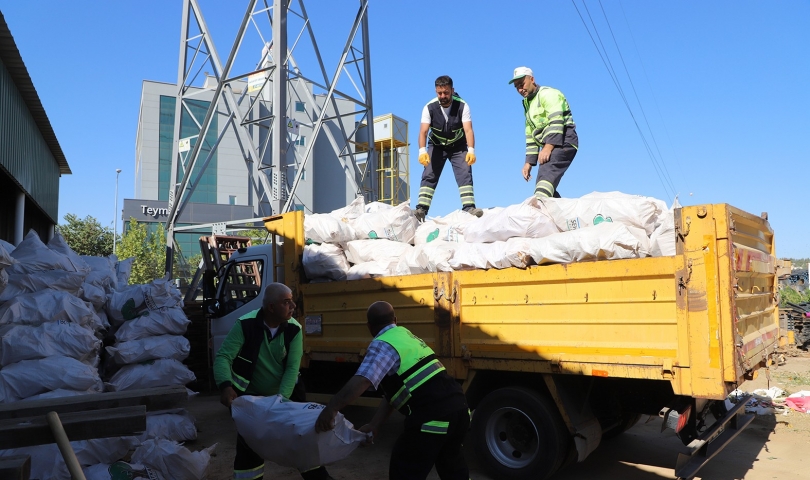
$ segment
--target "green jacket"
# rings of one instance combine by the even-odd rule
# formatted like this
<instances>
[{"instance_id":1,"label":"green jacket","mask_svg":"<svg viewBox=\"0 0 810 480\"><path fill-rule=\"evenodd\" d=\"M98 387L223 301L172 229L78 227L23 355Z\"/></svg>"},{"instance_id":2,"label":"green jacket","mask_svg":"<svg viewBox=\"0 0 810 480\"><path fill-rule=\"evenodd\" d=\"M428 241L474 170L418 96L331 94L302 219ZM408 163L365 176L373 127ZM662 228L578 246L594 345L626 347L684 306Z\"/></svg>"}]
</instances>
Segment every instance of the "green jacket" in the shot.
<instances>
[{"instance_id":1,"label":"green jacket","mask_svg":"<svg viewBox=\"0 0 810 480\"><path fill-rule=\"evenodd\" d=\"M546 143L561 147L567 144L578 148L578 141L575 129L575 124L566 98L559 90L549 87L539 86L534 95L523 100L523 104L525 116L526 162L535 165L539 151Z\"/></svg>"},{"instance_id":2,"label":"green jacket","mask_svg":"<svg viewBox=\"0 0 810 480\"><path fill-rule=\"evenodd\" d=\"M303 351L302 333L300 331L294 338L287 353L287 361L286 370L281 366L285 353L284 336L279 330L275 337L269 341L265 338L260 348L259 357L249 385L245 393L249 395L267 396L279 394L289 399L297 380ZM216 385L221 386L231 381L231 365L244 344L245 340L241 326L238 322L233 326L216 355L214 363L214 376ZM249 318L255 318L259 309L240 317L239 321ZM300 328L300 324L292 317L289 322L296 325Z\"/></svg>"}]
</instances>

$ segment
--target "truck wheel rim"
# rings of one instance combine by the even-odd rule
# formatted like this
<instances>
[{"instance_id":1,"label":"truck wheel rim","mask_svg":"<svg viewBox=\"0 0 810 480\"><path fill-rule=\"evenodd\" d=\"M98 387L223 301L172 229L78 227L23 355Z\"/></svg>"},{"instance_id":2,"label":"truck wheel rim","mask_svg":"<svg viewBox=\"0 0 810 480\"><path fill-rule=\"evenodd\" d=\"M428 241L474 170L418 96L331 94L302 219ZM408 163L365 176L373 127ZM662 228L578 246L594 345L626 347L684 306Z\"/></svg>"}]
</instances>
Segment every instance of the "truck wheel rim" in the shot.
<instances>
[{"instance_id":1,"label":"truck wheel rim","mask_svg":"<svg viewBox=\"0 0 810 480\"><path fill-rule=\"evenodd\" d=\"M493 412L486 425L485 438L488 449L496 460L508 468L519 469L527 466L537 457L539 450L539 436L537 427L527 414L518 409L510 407L504 407Z\"/></svg>"}]
</instances>

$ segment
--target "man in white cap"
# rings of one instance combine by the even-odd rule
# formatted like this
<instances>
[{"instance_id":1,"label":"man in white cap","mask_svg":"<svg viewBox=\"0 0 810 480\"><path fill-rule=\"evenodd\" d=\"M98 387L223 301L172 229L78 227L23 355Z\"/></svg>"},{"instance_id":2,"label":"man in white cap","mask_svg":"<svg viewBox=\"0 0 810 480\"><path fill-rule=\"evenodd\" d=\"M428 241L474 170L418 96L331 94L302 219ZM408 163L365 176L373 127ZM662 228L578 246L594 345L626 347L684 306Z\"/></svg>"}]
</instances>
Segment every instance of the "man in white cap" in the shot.
<instances>
[{"instance_id":1,"label":"man in white cap","mask_svg":"<svg viewBox=\"0 0 810 480\"><path fill-rule=\"evenodd\" d=\"M519 67L514 70L513 77L508 84L514 84L518 93L522 96L525 115L526 157L522 172L523 178L528 182L531 177L531 170L534 165L539 165L534 194L537 198L560 197L557 188L561 178L568 168L576 155L578 147L578 138L573 118L566 97L558 90L550 87L538 86L535 82L532 70L527 67Z\"/></svg>"}]
</instances>

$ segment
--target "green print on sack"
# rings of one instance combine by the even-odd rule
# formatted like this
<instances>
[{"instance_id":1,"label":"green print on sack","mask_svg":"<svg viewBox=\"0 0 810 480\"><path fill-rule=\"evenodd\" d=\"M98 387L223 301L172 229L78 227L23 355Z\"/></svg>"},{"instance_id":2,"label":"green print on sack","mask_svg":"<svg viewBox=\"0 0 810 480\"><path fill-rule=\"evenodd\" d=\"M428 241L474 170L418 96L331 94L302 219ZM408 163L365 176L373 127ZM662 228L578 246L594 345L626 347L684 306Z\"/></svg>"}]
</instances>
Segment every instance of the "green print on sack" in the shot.
<instances>
[{"instance_id":1,"label":"green print on sack","mask_svg":"<svg viewBox=\"0 0 810 480\"><path fill-rule=\"evenodd\" d=\"M108 469L108 471L111 480L128 480L143 479L156 480L159 478L151 469L144 467L138 470L133 469L132 466L122 461L114 462Z\"/></svg>"},{"instance_id":2,"label":"green print on sack","mask_svg":"<svg viewBox=\"0 0 810 480\"><path fill-rule=\"evenodd\" d=\"M613 223L613 221L611 217L605 217L601 214L597 214L594 218L592 222L593 225L595 226L601 223L606 222Z\"/></svg>"},{"instance_id":3,"label":"green print on sack","mask_svg":"<svg viewBox=\"0 0 810 480\"><path fill-rule=\"evenodd\" d=\"M435 240L439 237L440 233L439 229L438 228L428 234L426 238L426 244Z\"/></svg>"}]
</instances>

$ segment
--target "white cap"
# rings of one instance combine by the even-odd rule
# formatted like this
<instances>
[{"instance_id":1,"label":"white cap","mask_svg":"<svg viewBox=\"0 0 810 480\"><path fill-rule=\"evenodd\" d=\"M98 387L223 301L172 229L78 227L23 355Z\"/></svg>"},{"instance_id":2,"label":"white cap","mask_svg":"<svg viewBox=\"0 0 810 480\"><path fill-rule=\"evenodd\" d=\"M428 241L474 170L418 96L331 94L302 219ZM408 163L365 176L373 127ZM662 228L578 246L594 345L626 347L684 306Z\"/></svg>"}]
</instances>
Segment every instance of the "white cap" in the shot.
<instances>
[{"instance_id":1,"label":"white cap","mask_svg":"<svg viewBox=\"0 0 810 480\"><path fill-rule=\"evenodd\" d=\"M509 85L513 83L517 80L526 76L534 76L532 71L530 68L523 66L515 68L513 78L509 81Z\"/></svg>"}]
</instances>

